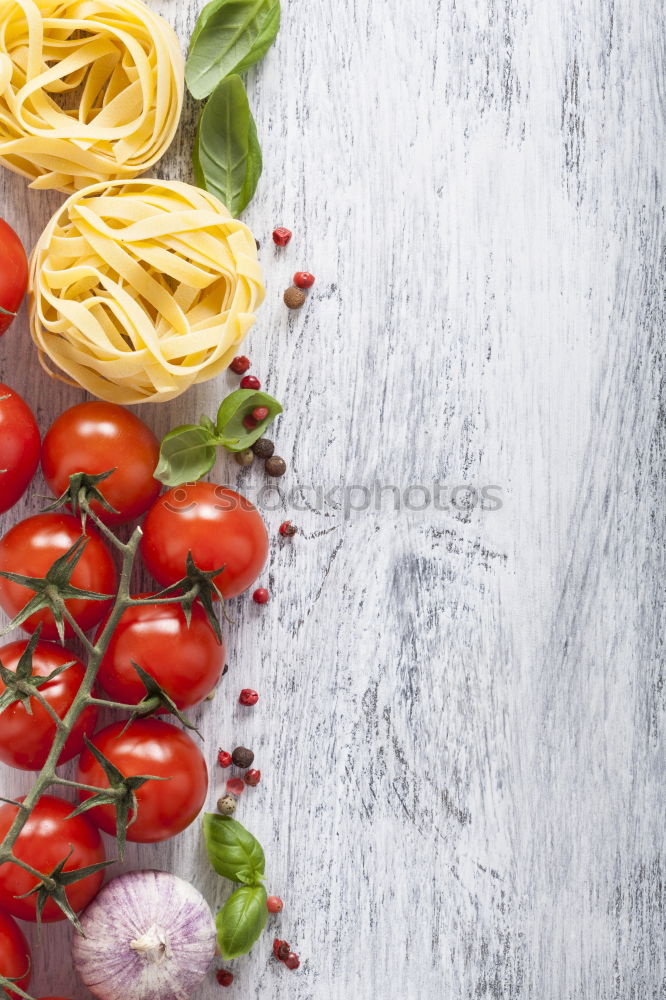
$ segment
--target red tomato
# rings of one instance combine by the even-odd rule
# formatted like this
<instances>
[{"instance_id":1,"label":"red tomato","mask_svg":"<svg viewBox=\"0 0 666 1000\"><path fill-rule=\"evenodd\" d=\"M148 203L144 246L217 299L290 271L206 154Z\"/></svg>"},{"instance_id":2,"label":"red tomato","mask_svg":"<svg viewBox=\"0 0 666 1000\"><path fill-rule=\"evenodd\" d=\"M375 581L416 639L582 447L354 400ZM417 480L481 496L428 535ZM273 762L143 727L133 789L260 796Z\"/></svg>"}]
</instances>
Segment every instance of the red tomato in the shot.
<instances>
[{"instance_id":1,"label":"red tomato","mask_svg":"<svg viewBox=\"0 0 666 1000\"><path fill-rule=\"evenodd\" d=\"M74 807L72 803L51 795L42 795L20 834L14 847L14 854L44 874L50 873L72 851L63 871L74 871L105 861L105 852L98 829L85 815L68 818ZM17 918L36 922L36 895L17 898L35 887L37 881L32 875L11 862L0 865L0 906ZM71 906L76 913L84 908L95 896L101 887L104 872L98 872L70 885L65 892ZM5 836L17 813L17 807L8 803L0 806L0 840ZM49 899L44 908L41 920L53 923L67 918L53 900Z\"/></svg>"},{"instance_id":2,"label":"red tomato","mask_svg":"<svg viewBox=\"0 0 666 1000\"><path fill-rule=\"evenodd\" d=\"M35 515L18 523L0 539L0 570L35 577L44 577L53 562L71 548L82 533L80 521L71 515L58 512ZM100 593L114 595L116 591L117 573L111 554L97 533L90 526L86 532L88 542L71 578L72 586ZM66 602L69 612L85 632L94 628L109 611L113 601L96 601L73 598ZM0 605L11 618L20 612L33 595L33 590L0 577ZM45 609L31 615L21 628L32 633L39 623L43 623L42 638L57 639L55 622L50 611ZM66 624L66 634L72 636L73 630Z\"/></svg>"},{"instance_id":3,"label":"red tomato","mask_svg":"<svg viewBox=\"0 0 666 1000\"><path fill-rule=\"evenodd\" d=\"M56 497L61 495L68 486L70 475L79 472L98 474L116 467L111 476L97 487L108 502L119 513L113 514L98 504L92 504L94 511L106 524L115 525L140 517L152 505L162 486L153 476L159 457L159 442L151 430L137 417L128 410L113 403L96 401L82 403L67 410L56 419L44 438L42 453L42 468L46 481Z\"/></svg>"},{"instance_id":4,"label":"red tomato","mask_svg":"<svg viewBox=\"0 0 666 1000\"><path fill-rule=\"evenodd\" d=\"M0 760L11 766L26 770L39 770L44 766L56 733L55 723L45 707L34 698L30 699L30 715L20 700L5 709L0 719ZM69 651L53 643L39 641L32 657L33 675L47 676L60 666L75 661L66 670L39 688L40 693L59 717L64 718L74 699L85 674L85 667ZM81 713L59 758L60 765L79 755L84 745L84 735L90 736L94 731L98 714L95 706L89 706ZM20 657L28 645L27 641L16 641L0 648L0 662L9 670L14 671ZM0 695L5 689L4 683L0 679Z\"/></svg>"},{"instance_id":5,"label":"red tomato","mask_svg":"<svg viewBox=\"0 0 666 1000\"><path fill-rule=\"evenodd\" d=\"M99 681L112 699L129 704L137 704L145 695L145 689L132 665L133 660L155 679L181 710L200 703L217 684L223 670L225 659L225 644L220 645L201 605L194 604L189 627L181 605L146 604L126 609L115 629L98 673Z\"/></svg>"},{"instance_id":6,"label":"red tomato","mask_svg":"<svg viewBox=\"0 0 666 1000\"><path fill-rule=\"evenodd\" d=\"M173 837L192 823L202 809L207 794L208 774L205 761L198 747L185 732L170 724L153 717L135 721L125 729L125 721L112 724L96 734L92 743L126 776L149 775L169 779L164 781L148 781L136 791L138 808L136 821L128 828L127 840L141 842L157 842ZM85 750L79 760L77 781L98 787L108 787L108 778L89 750ZM106 832L113 835L116 831L115 809L111 806L96 806L86 814ZM84 792L80 792L81 800L90 796Z\"/></svg>"},{"instance_id":7,"label":"red tomato","mask_svg":"<svg viewBox=\"0 0 666 1000\"><path fill-rule=\"evenodd\" d=\"M6 312L0 311L0 336L7 330L20 306L26 291L28 280L28 264L25 252L20 239L14 231L4 220L0 219L0 309Z\"/></svg>"},{"instance_id":8,"label":"red tomato","mask_svg":"<svg viewBox=\"0 0 666 1000\"><path fill-rule=\"evenodd\" d=\"M22 398L7 385L0 383L0 513L7 511L18 501L25 492L34 475L39 463L40 449L40 435L33 413ZM0 286L2 281L2 273L0 267ZM0 313L0 321L5 318Z\"/></svg>"},{"instance_id":9,"label":"red tomato","mask_svg":"<svg viewBox=\"0 0 666 1000\"><path fill-rule=\"evenodd\" d=\"M195 563L201 569L209 571L222 566L226 568L214 579L224 598L237 596L251 586L263 568L268 554L268 536L262 517L254 506L237 492L213 483L199 482L173 488L157 500L146 517L142 542L142 555L148 569L161 586L167 586L184 577L187 554L191 551Z\"/></svg>"},{"instance_id":10,"label":"red tomato","mask_svg":"<svg viewBox=\"0 0 666 1000\"><path fill-rule=\"evenodd\" d=\"M29 946L22 932L11 916L0 910L0 975L12 980L18 980L17 984L22 990L27 991L31 976L30 970L31 964L31 958ZM10 996L14 998L18 995L11 992Z\"/></svg>"}]
</instances>

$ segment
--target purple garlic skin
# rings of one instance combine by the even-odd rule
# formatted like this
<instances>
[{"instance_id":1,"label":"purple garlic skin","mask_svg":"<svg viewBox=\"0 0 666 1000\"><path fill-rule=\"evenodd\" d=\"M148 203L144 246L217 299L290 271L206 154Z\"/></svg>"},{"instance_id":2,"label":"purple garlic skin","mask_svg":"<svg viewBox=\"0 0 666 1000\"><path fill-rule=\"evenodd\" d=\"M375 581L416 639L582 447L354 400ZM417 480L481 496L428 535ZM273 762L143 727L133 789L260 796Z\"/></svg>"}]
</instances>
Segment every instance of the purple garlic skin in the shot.
<instances>
[{"instance_id":1,"label":"purple garlic skin","mask_svg":"<svg viewBox=\"0 0 666 1000\"><path fill-rule=\"evenodd\" d=\"M152 870L126 872L107 884L80 917L85 936L75 933L73 937L73 957L75 966L84 984L100 1000L187 1000L203 979L216 953L216 927L210 908L200 893L187 882L169 873Z\"/></svg>"}]
</instances>

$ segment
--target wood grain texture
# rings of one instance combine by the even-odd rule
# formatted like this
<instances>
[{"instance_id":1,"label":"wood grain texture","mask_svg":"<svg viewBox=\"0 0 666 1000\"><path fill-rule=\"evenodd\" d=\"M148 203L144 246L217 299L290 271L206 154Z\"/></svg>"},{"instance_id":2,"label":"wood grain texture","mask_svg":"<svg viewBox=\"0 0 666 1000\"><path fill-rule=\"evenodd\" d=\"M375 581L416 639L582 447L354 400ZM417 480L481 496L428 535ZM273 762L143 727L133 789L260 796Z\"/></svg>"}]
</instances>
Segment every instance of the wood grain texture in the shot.
<instances>
[{"instance_id":1,"label":"wood grain texture","mask_svg":"<svg viewBox=\"0 0 666 1000\"><path fill-rule=\"evenodd\" d=\"M297 513L287 501L266 516L273 536L285 510L303 529L291 544L274 544L265 579L275 598L263 610L237 599L227 629L230 671L214 703L197 712L212 769L218 744L254 746L263 784L244 796L238 815L267 846L269 885L288 905L273 927L301 952L302 969L292 974L269 959L270 937L235 965L237 995L301 1000L473 998L477 1000L662 1000L666 996L664 854L664 576L666 572L664 381L664 141L666 22L659 0L411 0L410 4L291 0L277 44L247 82L265 158L264 176L246 219L262 242L269 296L247 346L255 368L287 408L276 438L291 467L284 488L349 485L499 485L501 510L395 510L388 490L382 508L345 514L309 492ZM36 408L43 426L80 396L41 374L22 319L0 345L0 371ZM131 849L128 864L169 868L194 882L215 905L225 893L207 866L197 828L164 847ZM21 178L1 175L2 212L31 245L61 197L27 191ZM84 998L65 959L68 930L49 928L36 952L36 991ZM229 383L224 377L164 407L140 410L158 432L212 410ZM158 174L187 179L196 105L188 102L178 138ZM303 266L319 278L305 311L288 316L280 297L293 272ZM200 6L198 0L151 0L187 40ZM216 477L258 490L262 476L220 461ZM237 691L245 685L258 687L262 700L252 713L237 707ZM274 251L269 234L275 223L296 233L287 251ZM4 795L20 792L27 780L3 770ZM197 1000L220 997L212 975ZM33 509L25 502L3 524ZM223 783L216 770L211 805Z\"/></svg>"}]
</instances>

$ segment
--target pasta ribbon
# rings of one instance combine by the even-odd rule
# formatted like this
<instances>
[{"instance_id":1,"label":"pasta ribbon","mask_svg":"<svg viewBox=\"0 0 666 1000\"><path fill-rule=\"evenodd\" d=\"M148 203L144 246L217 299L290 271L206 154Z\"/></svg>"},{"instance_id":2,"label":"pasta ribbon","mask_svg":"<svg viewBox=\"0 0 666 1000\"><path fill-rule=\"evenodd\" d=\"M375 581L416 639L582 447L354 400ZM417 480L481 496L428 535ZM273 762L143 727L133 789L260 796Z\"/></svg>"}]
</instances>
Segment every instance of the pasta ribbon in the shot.
<instances>
[{"instance_id":1,"label":"pasta ribbon","mask_svg":"<svg viewBox=\"0 0 666 1000\"><path fill-rule=\"evenodd\" d=\"M0 161L10 169L32 179L31 187L73 192L96 181L133 178L144 172L162 156L174 137L182 107L184 88L184 61L176 35L168 23L139 0L0 0Z\"/></svg>"},{"instance_id":2,"label":"pasta ribbon","mask_svg":"<svg viewBox=\"0 0 666 1000\"><path fill-rule=\"evenodd\" d=\"M181 182L146 179L95 184L71 196L48 223L33 252L30 264L30 327L43 367L53 376L86 389L99 398L123 404L166 401L176 397L192 385L214 377L228 366L237 348L255 321L255 311L266 294L254 236L212 194Z\"/></svg>"}]
</instances>

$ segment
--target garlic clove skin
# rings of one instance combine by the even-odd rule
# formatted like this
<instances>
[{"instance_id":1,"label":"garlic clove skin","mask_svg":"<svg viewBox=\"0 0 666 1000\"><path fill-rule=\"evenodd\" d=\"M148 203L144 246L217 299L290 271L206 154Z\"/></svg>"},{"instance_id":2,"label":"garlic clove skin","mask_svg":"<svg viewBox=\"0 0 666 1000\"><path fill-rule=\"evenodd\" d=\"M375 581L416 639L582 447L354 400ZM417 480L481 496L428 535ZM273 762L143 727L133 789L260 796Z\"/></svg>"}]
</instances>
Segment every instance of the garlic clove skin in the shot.
<instances>
[{"instance_id":1,"label":"garlic clove skin","mask_svg":"<svg viewBox=\"0 0 666 1000\"><path fill-rule=\"evenodd\" d=\"M150 870L124 873L108 883L80 917L85 937L74 933L72 946L74 963L84 984L100 1000L187 1000L205 976L216 953L216 927L210 908L199 892L187 882L169 873Z\"/></svg>"}]
</instances>

